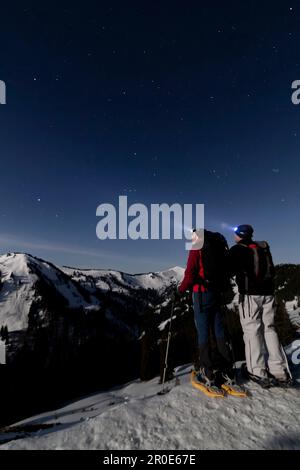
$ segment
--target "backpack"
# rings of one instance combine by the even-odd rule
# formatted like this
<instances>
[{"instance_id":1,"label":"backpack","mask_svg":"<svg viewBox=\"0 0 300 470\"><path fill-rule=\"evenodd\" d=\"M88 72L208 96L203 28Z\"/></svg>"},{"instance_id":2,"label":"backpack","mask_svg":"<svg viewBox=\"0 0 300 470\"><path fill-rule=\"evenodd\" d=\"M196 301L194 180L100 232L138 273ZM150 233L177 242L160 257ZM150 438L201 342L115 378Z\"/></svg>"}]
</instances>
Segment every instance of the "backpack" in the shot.
<instances>
[{"instance_id":1,"label":"backpack","mask_svg":"<svg viewBox=\"0 0 300 470\"><path fill-rule=\"evenodd\" d=\"M226 239L219 233L212 232L205 230L204 235L204 244L200 251L200 264L199 275L201 283L204 287L217 288L225 291L230 285L227 266L228 252L229 251Z\"/></svg>"},{"instance_id":2,"label":"backpack","mask_svg":"<svg viewBox=\"0 0 300 470\"><path fill-rule=\"evenodd\" d=\"M251 250L253 254L253 268L254 268L252 273L246 273L253 276L251 277L261 282L274 279L275 271L273 262L268 243L265 241L254 241L247 245L242 243L238 244Z\"/></svg>"}]
</instances>

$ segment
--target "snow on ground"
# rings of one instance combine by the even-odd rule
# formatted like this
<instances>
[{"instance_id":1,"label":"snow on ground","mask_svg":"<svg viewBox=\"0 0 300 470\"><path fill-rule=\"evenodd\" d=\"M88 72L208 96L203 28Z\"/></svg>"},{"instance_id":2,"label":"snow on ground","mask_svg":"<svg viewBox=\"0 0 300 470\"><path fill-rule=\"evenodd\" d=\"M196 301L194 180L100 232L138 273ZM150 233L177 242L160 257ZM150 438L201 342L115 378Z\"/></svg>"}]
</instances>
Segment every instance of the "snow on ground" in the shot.
<instances>
[{"instance_id":1,"label":"snow on ground","mask_svg":"<svg viewBox=\"0 0 300 470\"><path fill-rule=\"evenodd\" d=\"M157 378L147 382L135 381L120 388L89 396L56 410L17 423L21 432L0 433L0 442L10 441L2 444L1 449L97 449L116 450L143 449L150 450L245 449L300 449L300 388L287 389L275 388L264 390L254 383L245 384L251 395L246 398L227 397L223 398L209 398L190 385L190 366L183 366L176 369L176 374L182 384L172 387L170 392L162 396L156 395L161 388ZM298 367L297 376L298 388L300 384L300 371ZM29 426L35 426L36 432L30 432ZM37 430L47 425L53 427Z\"/></svg>"}]
</instances>

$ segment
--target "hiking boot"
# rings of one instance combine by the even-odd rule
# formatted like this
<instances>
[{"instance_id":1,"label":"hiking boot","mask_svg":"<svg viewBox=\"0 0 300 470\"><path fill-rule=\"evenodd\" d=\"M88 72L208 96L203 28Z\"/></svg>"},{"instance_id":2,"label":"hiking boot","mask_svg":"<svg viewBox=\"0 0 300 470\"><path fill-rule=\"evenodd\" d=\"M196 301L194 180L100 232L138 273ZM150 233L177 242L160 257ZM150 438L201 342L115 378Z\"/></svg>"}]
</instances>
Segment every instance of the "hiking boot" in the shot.
<instances>
[{"instance_id":1,"label":"hiking boot","mask_svg":"<svg viewBox=\"0 0 300 470\"><path fill-rule=\"evenodd\" d=\"M273 386L277 386L286 388L294 386L295 384L293 379L287 371L285 370L280 376L276 375L276 376L270 373L269 374L270 380L272 381L273 385Z\"/></svg>"},{"instance_id":2,"label":"hiking boot","mask_svg":"<svg viewBox=\"0 0 300 470\"><path fill-rule=\"evenodd\" d=\"M252 381L256 383L262 387L262 388L267 389L275 385L272 379L268 377L263 377L252 374L248 371L248 378Z\"/></svg>"}]
</instances>

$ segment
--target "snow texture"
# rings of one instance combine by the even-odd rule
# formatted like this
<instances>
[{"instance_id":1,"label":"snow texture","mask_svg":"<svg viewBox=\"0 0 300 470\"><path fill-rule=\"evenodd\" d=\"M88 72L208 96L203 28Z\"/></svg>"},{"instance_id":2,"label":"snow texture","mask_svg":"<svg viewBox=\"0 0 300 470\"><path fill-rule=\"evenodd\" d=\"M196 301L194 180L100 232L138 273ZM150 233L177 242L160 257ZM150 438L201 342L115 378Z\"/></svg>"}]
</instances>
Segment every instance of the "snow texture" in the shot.
<instances>
[{"instance_id":1,"label":"snow texture","mask_svg":"<svg viewBox=\"0 0 300 470\"><path fill-rule=\"evenodd\" d=\"M104 291L109 290L113 292L118 292L127 293L129 289L154 289L159 293L164 291L166 287L177 284L183 277L184 269L180 267L174 267L161 272L153 272L142 274L137 274L133 275L117 271L111 270L80 269L63 267L62 270L73 279L77 281L89 290L95 287Z\"/></svg>"},{"instance_id":2,"label":"snow texture","mask_svg":"<svg viewBox=\"0 0 300 470\"><path fill-rule=\"evenodd\" d=\"M139 449L154 450L250 449L300 449L300 397L299 388L288 389L276 388L265 390L253 383L245 383L250 395L246 398L227 397L219 399L207 397L190 385L190 366L183 366L176 369L176 375L182 384L175 386L173 381L171 391L163 396L156 395L161 389L157 378L147 382L135 381L120 388L83 398L60 409L28 419L17 424L19 431L0 433L1 449L92 449L121 450ZM37 431L29 433L21 430L27 425L34 425ZM45 424L53 425L47 429L37 430ZM300 369L297 373L297 382L300 386Z\"/></svg>"}]
</instances>

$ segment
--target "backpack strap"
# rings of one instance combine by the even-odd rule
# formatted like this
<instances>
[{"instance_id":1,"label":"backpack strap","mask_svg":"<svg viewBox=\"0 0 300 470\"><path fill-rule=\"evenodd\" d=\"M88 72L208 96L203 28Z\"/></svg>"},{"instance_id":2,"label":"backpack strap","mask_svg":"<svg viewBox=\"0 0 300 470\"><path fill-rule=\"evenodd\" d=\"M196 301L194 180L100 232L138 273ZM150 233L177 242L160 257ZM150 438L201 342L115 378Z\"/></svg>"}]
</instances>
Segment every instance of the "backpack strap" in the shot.
<instances>
[{"instance_id":1,"label":"backpack strap","mask_svg":"<svg viewBox=\"0 0 300 470\"><path fill-rule=\"evenodd\" d=\"M247 244L239 243L239 246L242 246L248 249L252 250L254 257L254 272L256 277L260 276L259 275L259 257L258 250L259 246L257 242L255 240L253 243ZM248 279L248 274L246 273L244 273L246 276ZM245 286L247 292L248 289L246 288L249 286Z\"/></svg>"},{"instance_id":2,"label":"backpack strap","mask_svg":"<svg viewBox=\"0 0 300 470\"><path fill-rule=\"evenodd\" d=\"M266 259L266 263L267 265L265 277L269 279L272 278L270 279L274 278L274 266L270 250L269 244L265 241L256 241L255 243L257 244L259 248L261 248L264 252L265 257Z\"/></svg>"},{"instance_id":3,"label":"backpack strap","mask_svg":"<svg viewBox=\"0 0 300 470\"><path fill-rule=\"evenodd\" d=\"M260 248L258 244L255 242L250 244L249 243L249 248L253 251L254 257L254 272L256 277L258 278L260 274L260 266L258 249Z\"/></svg>"},{"instance_id":4,"label":"backpack strap","mask_svg":"<svg viewBox=\"0 0 300 470\"><path fill-rule=\"evenodd\" d=\"M239 243L239 246L242 246L252 250L254 255L254 268L255 276L258 278L260 274L260 269L259 250L263 250L266 261L267 268L266 269L265 278L272 278L273 276L273 264L269 246L267 242L265 241L253 241L253 242L247 245L248 244Z\"/></svg>"}]
</instances>

